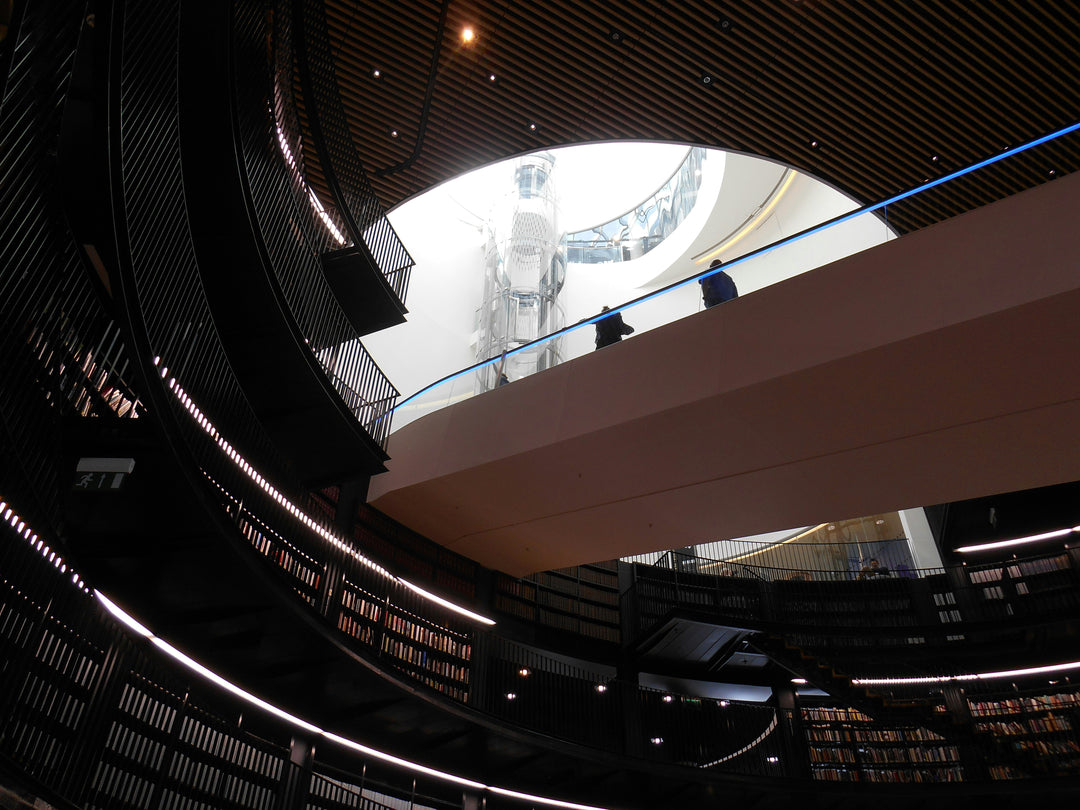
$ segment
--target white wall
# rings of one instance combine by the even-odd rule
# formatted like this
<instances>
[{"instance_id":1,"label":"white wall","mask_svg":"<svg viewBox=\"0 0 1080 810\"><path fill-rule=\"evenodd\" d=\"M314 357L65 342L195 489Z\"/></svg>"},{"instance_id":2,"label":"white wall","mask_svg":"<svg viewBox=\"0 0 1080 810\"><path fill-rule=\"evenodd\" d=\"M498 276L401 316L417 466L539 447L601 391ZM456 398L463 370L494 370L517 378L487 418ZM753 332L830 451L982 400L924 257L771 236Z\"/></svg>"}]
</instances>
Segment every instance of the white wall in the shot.
<instances>
[{"instance_id":1,"label":"white wall","mask_svg":"<svg viewBox=\"0 0 1080 810\"><path fill-rule=\"evenodd\" d=\"M391 223L415 260L407 303L409 310L407 323L364 338L364 345L405 398L444 376L475 363L475 318L482 287L484 222L490 205L476 195L484 183L500 189L500 171L510 183L509 168L489 167L409 200L389 214ZM707 268L710 251L745 229L738 242L720 253L726 264L757 248L857 207L840 193L808 177L796 174L775 206L764 217L759 212L786 171L784 166L750 157L717 153L705 160L698 206L670 238L640 260L604 265L569 265L563 297L567 325L597 313L604 304L615 306ZM659 188L683 160L687 148L666 145L667 156L649 171L631 172L619 163L619 180L601 181L589 166L585 147L577 147L574 159L556 160L560 191L573 200L571 215L561 218L565 228L586 228L626 211ZM888 239L887 229L876 217L864 216L842 226L730 268L742 295ZM626 312L624 317L639 333L701 310L700 285L692 283ZM641 195L618 203L607 199L595 219L587 216L579 198L583 192L569 173L579 172L588 186ZM594 349L592 326L579 329L564 338L563 357L573 357ZM473 384L463 377L454 391L432 392L445 403L452 396L469 396ZM415 409L395 415L395 429L427 411ZM618 148L626 144L608 144L590 148ZM625 179L634 175L636 186Z\"/></svg>"}]
</instances>

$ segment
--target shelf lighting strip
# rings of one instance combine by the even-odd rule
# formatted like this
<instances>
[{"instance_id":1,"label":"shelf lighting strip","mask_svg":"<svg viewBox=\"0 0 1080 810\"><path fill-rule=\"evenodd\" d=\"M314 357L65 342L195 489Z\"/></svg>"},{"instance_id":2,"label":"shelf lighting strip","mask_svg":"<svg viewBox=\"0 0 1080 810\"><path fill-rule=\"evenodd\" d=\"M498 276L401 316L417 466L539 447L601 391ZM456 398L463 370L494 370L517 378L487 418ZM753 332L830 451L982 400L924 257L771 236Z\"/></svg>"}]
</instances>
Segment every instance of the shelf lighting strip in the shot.
<instances>
[{"instance_id":1,"label":"shelf lighting strip","mask_svg":"<svg viewBox=\"0 0 1080 810\"><path fill-rule=\"evenodd\" d=\"M417 594L424 599L481 624L492 626L496 624L494 620L438 596L382 567L359 552L308 515L293 503L260 474L220 433L179 384L174 376L170 376L167 366L162 365L160 357L154 357L153 362L163 380L167 380L168 388L185 408L194 421L212 438L219 447L246 475L283 508L297 521L336 549L346 554L388 580L398 583Z\"/></svg>"},{"instance_id":2,"label":"shelf lighting strip","mask_svg":"<svg viewBox=\"0 0 1080 810\"><path fill-rule=\"evenodd\" d=\"M257 707L311 734L321 736L329 741L358 752L365 756L383 761L410 771L479 791L487 791L543 805L564 808L568 810L607 810L606 808L574 803L515 791L475 781L443 771L430 768L409 760L403 759L318 727L263 700L218 675L163 640L115 604L99 591L93 590L94 595L112 616L135 633L143 637L182 666L244 701Z\"/></svg>"},{"instance_id":3,"label":"shelf lighting strip","mask_svg":"<svg viewBox=\"0 0 1080 810\"><path fill-rule=\"evenodd\" d=\"M1009 547L1042 541L1067 536L1074 533L1080 533L1080 524L1073 527L1006 540L962 547L955 550L959 553L969 553Z\"/></svg>"},{"instance_id":4,"label":"shelf lighting strip","mask_svg":"<svg viewBox=\"0 0 1080 810\"><path fill-rule=\"evenodd\" d=\"M876 685L910 685L956 682L964 682L1010 678L1057 673L1072 670L1080 669L1080 661L1044 666L982 673L908 678L878 678L852 679L851 683L855 685L869 686Z\"/></svg>"},{"instance_id":5,"label":"shelf lighting strip","mask_svg":"<svg viewBox=\"0 0 1080 810\"><path fill-rule=\"evenodd\" d=\"M325 730L283 710L242 689L196 661L157 636L148 628L122 609L96 589L92 590L72 568L33 531L15 510L0 495L0 519L7 523L62 574L71 573L70 584L85 593L92 594L113 618L137 635L146 639L182 666L240 699L301 729L358 752L365 756L385 762L413 772L480 791L487 791L533 803L570 810L610 810L602 807L575 803L520 792L485 784L403 759Z\"/></svg>"},{"instance_id":6,"label":"shelf lighting strip","mask_svg":"<svg viewBox=\"0 0 1080 810\"><path fill-rule=\"evenodd\" d=\"M71 583L84 592L89 593L89 588L78 573L64 562L62 556L49 546L34 532L14 509L0 495L0 519L10 524L13 529L27 541L30 546L64 575L71 574Z\"/></svg>"}]
</instances>

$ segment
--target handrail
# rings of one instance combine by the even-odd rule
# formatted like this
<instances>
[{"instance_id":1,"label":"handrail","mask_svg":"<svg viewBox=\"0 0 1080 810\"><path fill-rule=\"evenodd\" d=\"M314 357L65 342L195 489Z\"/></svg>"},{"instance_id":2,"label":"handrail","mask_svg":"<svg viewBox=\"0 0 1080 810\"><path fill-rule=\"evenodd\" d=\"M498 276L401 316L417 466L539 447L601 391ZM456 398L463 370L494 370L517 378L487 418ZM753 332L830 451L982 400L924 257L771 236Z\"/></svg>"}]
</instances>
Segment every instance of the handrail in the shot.
<instances>
[{"instance_id":1,"label":"handrail","mask_svg":"<svg viewBox=\"0 0 1080 810\"><path fill-rule=\"evenodd\" d=\"M310 130L320 157L325 178L352 242L362 249L372 266L379 269L400 301L405 302L413 260L395 232L374 192L350 135L331 52L324 4L311 0L296 0L292 5L292 25L296 36L293 42L298 59L299 74ZM275 17L288 14L288 3L278 2ZM279 81L293 81L291 74L279 76Z\"/></svg>"},{"instance_id":2,"label":"handrail","mask_svg":"<svg viewBox=\"0 0 1080 810\"><path fill-rule=\"evenodd\" d=\"M241 3L235 6L233 16L233 104L241 170L246 178L248 195L254 210L252 223L266 248L272 285L276 288L306 343L306 349L314 354L328 381L377 445L385 449L388 426L384 409L370 403L396 399L398 392L361 343L360 338L328 284L319 259L326 229L309 202L308 193L297 170L290 171L280 147L282 131L266 113L274 100L267 97L265 45L269 32L263 8ZM284 109L291 95L279 92L277 106ZM288 31L277 31L287 42ZM279 30L288 21L278 20Z\"/></svg>"},{"instance_id":3,"label":"handrail","mask_svg":"<svg viewBox=\"0 0 1080 810\"><path fill-rule=\"evenodd\" d=\"M841 225L861 216L887 211L888 207L902 202L911 197L1052 141L1080 131L1080 121L991 156L963 168L875 202L863 205L849 212L836 216L726 262L723 270L729 270L754 259ZM711 269L705 269L685 278L610 308L510 350L504 355L483 360L440 378L401 400L395 408L395 412L408 408L418 408L420 398L465 376L500 362L518 353L534 350L548 342L556 340L605 318L647 303L676 290L695 283L719 271ZM471 384L467 391L450 390L440 395L446 399L446 403L463 399L473 395ZM397 422L399 427L407 422L399 418ZM443 406L431 404L433 408Z\"/></svg>"}]
</instances>

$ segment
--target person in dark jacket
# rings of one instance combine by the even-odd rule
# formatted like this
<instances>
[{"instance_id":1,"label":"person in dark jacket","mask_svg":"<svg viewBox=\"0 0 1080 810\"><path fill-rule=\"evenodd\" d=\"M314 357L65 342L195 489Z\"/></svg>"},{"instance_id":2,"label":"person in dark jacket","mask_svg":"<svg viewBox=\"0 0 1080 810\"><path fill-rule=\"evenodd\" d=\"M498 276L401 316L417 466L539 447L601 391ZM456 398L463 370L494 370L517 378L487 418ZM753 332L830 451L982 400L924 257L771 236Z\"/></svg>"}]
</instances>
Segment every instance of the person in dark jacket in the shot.
<instances>
[{"instance_id":1,"label":"person in dark jacket","mask_svg":"<svg viewBox=\"0 0 1080 810\"><path fill-rule=\"evenodd\" d=\"M712 275L699 279L705 308L709 308L738 297L738 292L735 283L724 271L720 270ZM710 269L722 267L722 261L716 258L710 265Z\"/></svg>"},{"instance_id":2,"label":"person in dark jacket","mask_svg":"<svg viewBox=\"0 0 1080 810\"><path fill-rule=\"evenodd\" d=\"M634 328L624 322L620 313L616 312L595 322L596 336L595 341L597 349L620 342L623 335L628 335L634 333ZM606 305L602 307L602 312L608 312L610 308Z\"/></svg>"}]
</instances>

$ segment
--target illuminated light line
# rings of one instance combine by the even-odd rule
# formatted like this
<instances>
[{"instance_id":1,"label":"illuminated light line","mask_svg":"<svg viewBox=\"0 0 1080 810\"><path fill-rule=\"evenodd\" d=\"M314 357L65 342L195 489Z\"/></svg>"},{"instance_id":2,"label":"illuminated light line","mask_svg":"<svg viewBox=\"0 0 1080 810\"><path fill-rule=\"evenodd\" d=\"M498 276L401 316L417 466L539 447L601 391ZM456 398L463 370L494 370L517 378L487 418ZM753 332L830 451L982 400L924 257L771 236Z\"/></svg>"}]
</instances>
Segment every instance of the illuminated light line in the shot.
<instances>
[{"instance_id":1,"label":"illuminated light line","mask_svg":"<svg viewBox=\"0 0 1080 810\"><path fill-rule=\"evenodd\" d=\"M956 551L960 553L967 553L1007 547L1037 542L1044 540L1067 536L1073 533L1080 533L1080 525L1072 527L1023 537L957 548Z\"/></svg>"},{"instance_id":2,"label":"illuminated light line","mask_svg":"<svg viewBox=\"0 0 1080 810\"><path fill-rule=\"evenodd\" d=\"M307 184L301 174L293 153L279 124L275 122L275 126L279 147L288 165L292 170L296 179L307 193L309 198L309 202L317 215L337 242L342 245L347 244L347 240L330 218L323 205L314 192Z\"/></svg>"},{"instance_id":3,"label":"illuminated light line","mask_svg":"<svg viewBox=\"0 0 1080 810\"><path fill-rule=\"evenodd\" d=\"M368 558L323 526L294 504L247 462L217 430L213 424L186 393L175 377L168 377L168 387L189 413L196 423L245 474L297 521L335 548L387 579L400 584L423 598L471 620L490 626L497 624L494 620L443 598L394 574ZM161 357L155 356L153 360L155 366L161 366ZM167 367L162 366L161 373L163 380L168 373ZM220 488L220 483L214 482Z\"/></svg>"},{"instance_id":4,"label":"illuminated light line","mask_svg":"<svg viewBox=\"0 0 1080 810\"><path fill-rule=\"evenodd\" d=\"M568 810L609 810L602 807L573 803L531 794L522 793L472 780L447 772L435 769L395 756L326 730L265 701L220 676L174 647L151 631L120 608L97 589L92 592L111 615L124 625L149 641L156 647L184 667L242 700L312 734L369 756L413 772L481 791L487 791Z\"/></svg>"},{"instance_id":5,"label":"illuminated light line","mask_svg":"<svg viewBox=\"0 0 1080 810\"><path fill-rule=\"evenodd\" d=\"M0 495L0 520L9 523L13 530L25 540L33 550L40 554L44 560L58 570L63 575L71 574L71 583L85 593L89 593L89 589L84 581L74 568L65 563L63 557L48 545L7 502L4 498Z\"/></svg>"},{"instance_id":6,"label":"illuminated light line","mask_svg":"<svg viewBox=\"0 0 1080 810\"><path fill-rule=\"evenodd\" d=\"M401 577L395 577L396 581L416 593L429 600L462 614L475 621L489 625L495 625L494 620L473 612L466 609L427 591L411 582Z\"/></svg>"},{"instance_id":7,"label":"illuminated light line","mask_svg":"<svg viewBox=\"0 0 1080 810\"><path fill-rule=\"evenodd\" d=\"M698 766L701 768L709 768L734 758L743 754L752 749L762 742L765 738L775 730L778 724L778 716L774 711L770 725L755 739L739 750L714 761Z\"/></svg>"},{"instance_id":8,"label":"illuminated light line","mask_svg":"<svg viewBox=\"0 0 1080 810\"><path fill-rule=\"evenodd\" d=\"M702 568L713 567L727 563L740 561L749 557L764 553L770 550L789 543L794 542L819 530L828 524L823 523L805 530L787 539L766 545L762 549L753 550L727 560L714 562L704 566Z\"/></svg>"},{"instance_id":9,"label":"illuminated light line","mask_svg":"<svg viewBox=\"0 0 1080 810\"><path fill-rule=\"evenodd\" d=\"M741 263L781 248L867 213L871 213L952 180L1068 134L1080 130L1080 121L1044 136L1004 151L981 161L878 202L870 204L806 229L779 241L747 253L724 264L723 270L729 270ZM647 302L674 290L691 284L715 272L706 270L600 313L508 351L503 355L480 362L435 381L398 403L388 415L436 387L500 361L503 356L509 357L556 339L607 317Z\"/></svg>"},{"instance_id":10,"label":"illuminated light line","mask_svg":"<svg viewBox=\"0 0 1080 810\"><path fill-rule=\"evenodd\" d=\"M793 183L798 174L794 169L787 168L783 179L765 206L746 222L741 229L718 246L710 250L703 256L696 260L696 264L702 264L718 256L722 253L730 249L747 235L762 224L775 208Z\"/></svg>"},{"instance_id":11,"label":"illuminated light line","mask_svg":"<svg viewBox=\"0 0 1080 810\"><path fill-rule=\"evenodd\" d=\"M1036 667L980 673L940 676L930 676L907 678L876 678L852 679L851 683L857 685L887 685L922 684L956 682L966 682L980 680L989 680L1047 674L1071 670L1080 668L1080 661Z\"/></svg>"}]
</instances>

